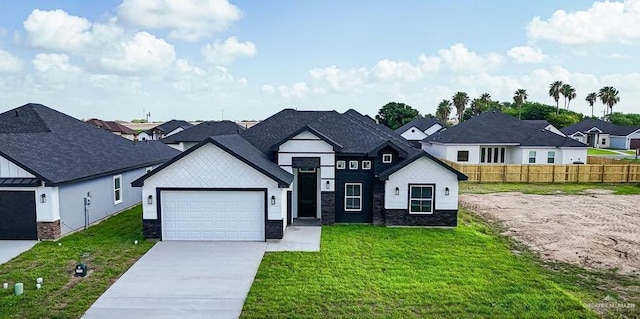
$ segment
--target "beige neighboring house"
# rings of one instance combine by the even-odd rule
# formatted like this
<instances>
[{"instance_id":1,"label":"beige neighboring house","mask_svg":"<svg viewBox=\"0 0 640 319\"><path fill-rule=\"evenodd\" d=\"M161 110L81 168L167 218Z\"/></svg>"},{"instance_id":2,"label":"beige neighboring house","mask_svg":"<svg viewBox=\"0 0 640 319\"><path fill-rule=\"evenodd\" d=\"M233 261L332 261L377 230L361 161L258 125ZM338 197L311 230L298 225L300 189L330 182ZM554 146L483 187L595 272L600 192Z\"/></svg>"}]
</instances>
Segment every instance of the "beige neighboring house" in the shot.
<instances>
[{"instance_id":1,"label":"beige neighboring house","mask_svg":"<svg viewBox=\"0 0 640 319\"><path fill-rule=\"evenodd\" d=\"M98 119L91 119L86 121L86 123L90 124L108 131L116 135L121 136L127 139L132 140L136 140L139 132L126 126L121 123L114 121L105 121Z\"/></svg>"}]
</instances>

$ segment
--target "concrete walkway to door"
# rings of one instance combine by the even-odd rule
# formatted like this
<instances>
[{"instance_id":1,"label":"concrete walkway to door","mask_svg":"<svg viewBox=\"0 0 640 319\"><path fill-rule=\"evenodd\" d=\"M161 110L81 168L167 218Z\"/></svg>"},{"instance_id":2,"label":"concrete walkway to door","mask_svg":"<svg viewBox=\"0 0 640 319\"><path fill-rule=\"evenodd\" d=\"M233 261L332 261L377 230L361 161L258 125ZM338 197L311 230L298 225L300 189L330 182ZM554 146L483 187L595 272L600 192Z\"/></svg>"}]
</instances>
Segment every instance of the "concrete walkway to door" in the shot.
<instances>
[{"instance_id":1,"label":"concrete walkway to door","mask_svg":"<svg viewBox=\"0 0 640 319\"><path fill-rule=\"evenodd\" d=\"M39 241L33 240L0 240L0 264L6 263L10 260L26 251L30 250Z\"/></svg>"},{"instance_id":2,"label":"concrete walkway to door","mask_svg":"<svg viewBox=\"0 0 640 319\"><path fill-rule=\"evenodd\" d=\"M159 242L100 297L85 314L83 318L236 318L241 314L243 305L267 246L265 242L167 242Z\"/></svg>"}]
</instances>

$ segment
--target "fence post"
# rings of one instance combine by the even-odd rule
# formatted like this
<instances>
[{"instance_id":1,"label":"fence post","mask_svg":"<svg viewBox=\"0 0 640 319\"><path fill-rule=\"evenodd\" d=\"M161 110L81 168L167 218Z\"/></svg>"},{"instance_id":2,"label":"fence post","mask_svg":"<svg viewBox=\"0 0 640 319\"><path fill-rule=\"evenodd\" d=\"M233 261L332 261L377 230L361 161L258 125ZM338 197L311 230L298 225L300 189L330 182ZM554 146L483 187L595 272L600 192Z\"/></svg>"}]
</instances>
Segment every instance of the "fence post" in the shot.
<instances>
[{"instance_id":1,"label":"fence post","mask_svg":"<svg viewBox=\"0 0 640 319\"><path fill-rule=\"evenodd\" d=\"M552 183L555 183L555 165L552 165Z\"/></svg>"},{"instance_id":2,"label":"fence post","mask_svg":"<svg viewBox=\"0 0 640 319\"><path fill-rule=\"evenodd\" d=\"M605 164L602 165L601 181L603 183L604 183L605 175Z\"/></svg>"},{"instance_id":3,"label":"fence post","mask_svg":"<svg viewBox=\"0 0 640 319\"><path fill-rule=\"evenodd\" d=\"M630 182L631 168L631 164L627 164L627 169L626 180L628 184Z\"/></svg>"}]
</instances>

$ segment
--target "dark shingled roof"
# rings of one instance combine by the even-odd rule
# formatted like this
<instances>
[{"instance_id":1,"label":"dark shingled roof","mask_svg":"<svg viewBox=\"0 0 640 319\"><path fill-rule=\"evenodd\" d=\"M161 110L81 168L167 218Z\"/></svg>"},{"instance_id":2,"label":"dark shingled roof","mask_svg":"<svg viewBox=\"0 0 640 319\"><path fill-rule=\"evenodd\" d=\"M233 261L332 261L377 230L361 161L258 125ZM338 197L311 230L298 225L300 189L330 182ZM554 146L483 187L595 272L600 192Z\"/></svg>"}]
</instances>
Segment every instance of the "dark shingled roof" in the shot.
<instances>
[{"instance_id":1,"label":"dark shingled roof","mask_svg":"<svg viewBox=\"0 0 640 319\"><path fill-rule=\"evenodd\" d=\"M86 121L87 123L114 133L118 133L132 135L137 135L136 131L120 123L113 121L105 121L97 119L91 119Z\"/></svg>"},{"instance_id":2,"label":"dark shingled roof","mask_svg":"<svg viewBox=\"0 0 640 319\"><path fill-rule=\"evenodd\" d=\"M526 123L536 128L540 129L544 129L548 126L551 125L547 120L522 120Z\"/></svg>"},{"instance_id":3,"label":"dark shingled roof","mask_svg":"<svg viewBox=\"0 0 640 319\"><path fill-rule=\"evenodd\" d=\"M213 136L236 134L238 134L246 129L232 121L224 120L226 121L211 121L203 122L197 125L188 128L182 131L161 139L162 143L169 144L183 142L200 142L208 137Z\"/></svg>"},{"instance_id":4,"label":"dark shingled roof","mask_svg":"<svg viewBox=\"0 0 640 319\"><path fill-rule=\"evenodd\" d=\"M133 182L132 185L136 187L141 187L146 179L152 176L173 163L193 152L199 148L210 143L215 145L266 175L278 182L280 186L289 186L293 180L294 176L283 169L267 158L266 154L262 152L251 144L238 134L231 135L213 136L207 138L198 144L155 169Z\"/></svg>"},{"instance_id":5,"label":"dark shingled roof","mask_svg":"<svg viewBox=\"0 0 640 319\"><path fill-rule=\"evenodd\" d=\"M577 132L585 133L589 130L595 127L604 133L616 136L626 136L640 129L640 127L636 126L633 127L616 125L612 123L596 119L587 119L580 122L570 126L561 129L562 132L567 135L571 135Z\"/></svg>"},{"instance_id":6,"label":"dark shingled roof","mask_svg":"<svg viewBox=\"0 0 640 319\"><path fill-rule=\"evenodd\" d=\"M133 169L159 164L168 160L180 152L157 141L140 142L136 143L76 119L40 104L28 104L0 114L0 155L6 158L50 185L55 185L111 175Z\"/></svg>"},{"instance_id":7,"label":"dark shingled roof","mask_svg":"<svg viewBox=\"0 0 640 319\"><path fill-rule=\"evenodd\" d=\"M491 111L483 113L446 130L440 131L430 136L426 137L423 141L425 142L457 144L512 144L524 146L543 146L566 147L587 147L586 144L576 141L570 138L561 136L547 130L537 128L509 115L496 111Z\"/></svg>"},{"instance_id":8,"label":"dark shingled roof","mask_svg":"<svg viewBox=\"0 0 640 319\"><path fill-rule=\"evenodd\" d=\"M163 123L145 131L149 134L150 134L155 130L159 130L163 133L169 133L174 130L180 127L184 129L186 129L193 126L192 124L186 121L182 120L176 120L174 119L167 122Z\"/></svg>"},{"instance_id":9,"label":"dark shingled roof","mask_svg":"<svg viewBox=\"0 0 640 319\"><path fill-rule=\"evenodd\" d=\"M417 127L420 131L424 132L429 128L438 123L441 127L445 127L446 126L439 121L439 120L432 118L416 118L395 130L398 134L402 134L403 133L412 127Z\"/></svg>"}]
</instances>

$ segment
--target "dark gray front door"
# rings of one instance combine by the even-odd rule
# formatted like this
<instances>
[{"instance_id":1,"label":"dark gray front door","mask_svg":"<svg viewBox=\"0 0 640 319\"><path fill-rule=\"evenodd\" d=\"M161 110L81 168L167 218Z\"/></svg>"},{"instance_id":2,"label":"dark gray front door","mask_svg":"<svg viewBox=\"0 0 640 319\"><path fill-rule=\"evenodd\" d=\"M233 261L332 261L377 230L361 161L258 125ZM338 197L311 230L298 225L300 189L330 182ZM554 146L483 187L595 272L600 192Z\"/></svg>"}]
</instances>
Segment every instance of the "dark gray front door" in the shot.
<instances>
[{"instance_id":1,"label":"dark gray front door","mask_svg":"<svg viewBox=\"0 0 640 319\"><path fill-rule=\"evenodd\" d=\"M31 191L0 191L0 240L37 240L36 213L35 192Z\"/></svg>"},{"instance_id":2,"label":"dark gray front door","mask_svg":"<svg viewBox=\"0 0 640 319\"><path fill-rule=\"evenodd\" d=\"M313 172L299 172L298 177L298 217L316 217L317 199L317 176L315 171Z\"/></svg>"}]
</instances>

